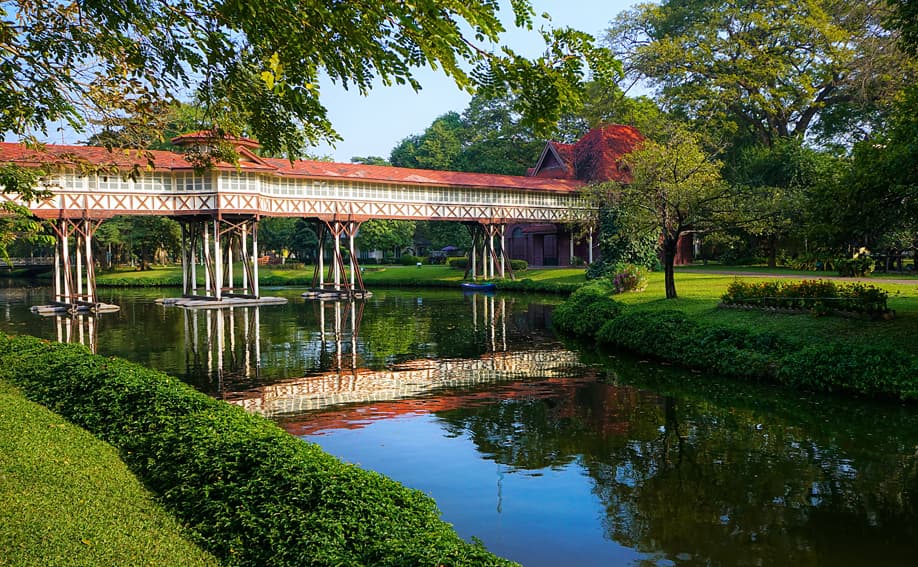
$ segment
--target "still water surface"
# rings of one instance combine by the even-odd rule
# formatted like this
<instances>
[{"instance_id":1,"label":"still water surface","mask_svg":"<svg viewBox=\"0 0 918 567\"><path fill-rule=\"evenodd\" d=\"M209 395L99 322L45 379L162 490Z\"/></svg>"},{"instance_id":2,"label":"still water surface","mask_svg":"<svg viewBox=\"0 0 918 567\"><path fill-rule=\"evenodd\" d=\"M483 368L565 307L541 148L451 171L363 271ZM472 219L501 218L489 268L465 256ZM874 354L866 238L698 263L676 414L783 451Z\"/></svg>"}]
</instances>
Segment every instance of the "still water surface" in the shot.
<instances>
[{"instance_id":1,"label":"still water surface","mask_svg":"<svg viewBox=\"0 0 918 567\"><path fill-rule=\"evenodd\" d=\"M292 289L269 292L290 298L288 305L221 311L189 311L155 304L153 299L175 291L103 290L103 301L119 304L123 311L91 319L43 318L28 312L29 306L47 301L47 289L12 288L0 290L0 330L91 342L100 353L121 356L173 374L204 391L271 417L287 430L344 459L378 471L431 495L461 536L480 538L491 551L528 565L915 565L918 554L918 408L792 393L679 371L655 363L564 345L550 330L551 297L465 295L459 292L380 291L364 305L306 302Z\"/></svg>"}]
</instances>

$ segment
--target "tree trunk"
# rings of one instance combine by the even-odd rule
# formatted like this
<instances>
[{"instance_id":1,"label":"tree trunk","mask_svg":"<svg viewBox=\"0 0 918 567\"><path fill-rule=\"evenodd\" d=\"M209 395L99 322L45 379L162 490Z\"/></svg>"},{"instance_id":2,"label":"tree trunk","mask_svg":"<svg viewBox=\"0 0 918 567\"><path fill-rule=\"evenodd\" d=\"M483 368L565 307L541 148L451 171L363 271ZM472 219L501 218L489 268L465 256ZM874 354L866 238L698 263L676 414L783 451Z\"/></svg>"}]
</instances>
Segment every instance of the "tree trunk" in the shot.
<instances>
[{"instance_id":1,"label":"tree trunk","mask_svg":"<svg viewBox=\"0 0 918 567\"><path fill-rule=\"evenodd\" d=\"M777 244L775 235L768 236L768 268L776 268L776 252Z\"/></svg>"},{"instance_id":2,"label":"tree trunk","mask_svg":"<svg viewBox=\"0 0 918 567\"><path fill-rule=\"evenodd\" d=\"M677 298L674 277L674 262L676 254L678 238L678 234L671 238L664 236L662 244L663 246L663 259L665 279L665 290L667 299L673 299Z\"/></svg>"}]
</instances>

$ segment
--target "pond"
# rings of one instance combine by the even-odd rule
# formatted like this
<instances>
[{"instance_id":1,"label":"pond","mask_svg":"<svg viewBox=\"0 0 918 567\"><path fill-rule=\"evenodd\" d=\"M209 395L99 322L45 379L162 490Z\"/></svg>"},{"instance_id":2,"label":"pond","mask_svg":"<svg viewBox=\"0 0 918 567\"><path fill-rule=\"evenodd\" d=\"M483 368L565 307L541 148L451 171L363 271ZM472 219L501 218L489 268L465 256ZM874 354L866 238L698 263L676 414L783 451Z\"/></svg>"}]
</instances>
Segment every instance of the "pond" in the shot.
<instances>
[{"instance_id":1,"label":"pond","mask_svg":"<svg viewBox=\"0 0 918 567\"><path fill-rule=\"evenodd\" d=\"M269 416L288 431L348 461L382 473L431 495L463 538L478 537L491 551L527 565L762 565L912 565L918 549L918 408L790 392L682 371L657 363L561 342L550 329L550 313L558 298L504 294L464 295L458 291L380 291L364 304L305 301L294 288L268 292L289 298L287 305L217 311L191 311L154 304L156 298L176 291L104 290L102 300L122 306L121 312L90 318L43 318L29 313L29 306L48 301L44 288L0 289L0 330L91 343L101 354L121 356L170 373L215 396Z\"/></svg>"}]
</instances>

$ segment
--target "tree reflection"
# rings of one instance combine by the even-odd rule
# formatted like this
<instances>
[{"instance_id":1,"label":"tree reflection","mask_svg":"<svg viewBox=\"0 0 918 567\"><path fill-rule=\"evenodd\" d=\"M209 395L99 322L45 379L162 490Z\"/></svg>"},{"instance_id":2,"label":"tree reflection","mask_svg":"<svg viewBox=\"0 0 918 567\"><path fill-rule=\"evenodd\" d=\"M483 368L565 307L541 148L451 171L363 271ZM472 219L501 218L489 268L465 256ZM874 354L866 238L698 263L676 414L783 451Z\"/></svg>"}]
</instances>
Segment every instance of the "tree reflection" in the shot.
<instances>
[{"instance_id":1,"label":"tree reflection","mask_svg":"<svg viewBox=\"0 0 918 567\"><path fill-rule=\"evenodd\" d=\"M438 415L449 435L468 435L484 456L512 469L537 470L577 462L593 478L594 492L606 510L604 524L607 537L625 546L682 563L759 564L866 563L912 561L918 539L918 417L915 410L822 398L812 398L732 383L711 389L711 380L698 380L619 360L607 367L608 383L578 384L572 392L559 389L553 397L534 399L507 399L492 405L445 412ZM625 376L655 375L654 393L616 384Z\"/></svg>"}]
</instances>

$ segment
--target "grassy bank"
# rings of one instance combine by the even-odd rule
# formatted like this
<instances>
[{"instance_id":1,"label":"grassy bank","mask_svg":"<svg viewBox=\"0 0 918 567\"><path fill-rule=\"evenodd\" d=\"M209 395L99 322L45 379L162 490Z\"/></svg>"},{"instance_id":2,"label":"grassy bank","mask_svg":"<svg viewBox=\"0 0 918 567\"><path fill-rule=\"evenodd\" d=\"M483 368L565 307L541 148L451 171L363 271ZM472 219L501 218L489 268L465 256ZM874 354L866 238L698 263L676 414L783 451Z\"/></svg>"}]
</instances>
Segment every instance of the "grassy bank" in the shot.
<instances>
[{"instance_id":1,"label":"grassy bank","mask_svg":"<svg viewBox=\"0 0 918 567\"><path fill-rule=\"evenodd\" d=\"M367 287L458 287L465 270L439 265L424 265L419 268L415 266L368 266L362 274ZM517 280L497 283L503 289L570 293L585 281L583 268L549 268L545 269L529 269L516 274ZM97 284L101 286L144 286L149 287L182 286L181 269L173 266L157 267L144 271L122 269L98 275ZM313 270L311 266L298 269L268 267L260 267L259 281L262 286L308 286L312 284ZM199 283L203 284L203 272L199 269L198 276ZM241 284L241 275L235 279Z\"/></svg>"},{"instance_id":2,"label":"grassy bank","mask_svg":"<svg viewBox=\"0 0 918 567\"><path fill-rule=\"evenodd\" d=\"M113 448L43 407L24 398L16 388L0 379L0 502L0 565L20 566L75 565L217 565L217 560L182 537L178 523L161 507L130 472Z\"/></svg>"},{"instance_id":3,"label":"grassy bank","mask_svg":"<svg viewBox=\"0 0 918 567\"><path fill-rule=\"evenodd\" d=\"M665 300L662 274L652 274L646 291L612 296L610 288L594 283L575 293L555 313L555 324L561 330L607 344L704 370L750 379L775 381L802 388L825 391L841 391L864 396L918 399L918 356L914 339L918 334L918 286L874 282L890 293L889 306L897 312L893 321L869 321L847 318L718 309L719 298L734 277L728 275L681 273L677 275L678 300Z\"/></svg>"},{"instance_id":4,"label":"grassy bank","mask_svg":"<svg viewBox=\"0 0 918 567\"><path fill-rule=\"evenodd\" d=\"M0 337L0 377L17 385L27 397L48 407L115 447L129 468L187 528L196 542L226 565L510 565L478 545L465 542L441 518L434 502L419 491L411 490L383 476L339 461L316 446L292 437L265 418L247 413L241 408L210 398L173 378L126 361L94 355L81 346L52 343L29 337ZM101 561L96 564L133 564L129 561ZM186 564L182 560L161 564Z\"/></svg>"}]
</instances>

